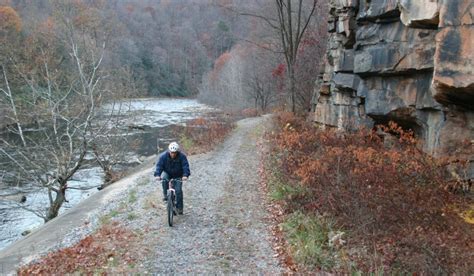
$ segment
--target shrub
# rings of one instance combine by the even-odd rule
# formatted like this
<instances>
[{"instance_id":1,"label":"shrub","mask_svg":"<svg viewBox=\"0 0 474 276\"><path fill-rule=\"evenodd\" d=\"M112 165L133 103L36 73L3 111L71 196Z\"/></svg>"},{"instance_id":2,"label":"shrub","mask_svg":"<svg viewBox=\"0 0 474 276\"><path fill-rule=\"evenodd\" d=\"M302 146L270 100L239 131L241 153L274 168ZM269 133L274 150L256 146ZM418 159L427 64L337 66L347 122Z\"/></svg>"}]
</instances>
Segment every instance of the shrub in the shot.
<instances>
[{"instance_id":1,"label":"shrub","mask_svg":"<svg viewBox=\"0 0 474 276\"><path fill-rule=\"evenodd\" d=\"M180 142L189 154L201 153L212 149L217 144L223 141L227 134L233 129L234 125L230 119L215 119L197 118L187 122L180 140Z\"/></svg>"},{"instance_id":2,"label":"shrub","mask_svg":"<svg viewBox=\"0 0 474 276\"><path fill-rule=\"evenodd\" d=\"M436 273L446 273L474 271L474 263L461 260L473 259L469 249L474 243L472 226L465 223L455 212L460 206L464 206L469 199L456 197L444 189L447 175L444 169L438 161L422 152L417 146L418 142L410 131L405 131L394 123L379 127L378 131L365 129L349 133L342 133L332 129L322 130L286 112L276 116L279 129L272 137L273 159L278 160L277 166L288 179L287 183L294 186L282 192L292 192L302 186L309 192L299 193L299 197L279 197L294 203L285 205L289 214L299 209L309 213L314 212L331 214L338 226L350 230L350 247L367 249L367 253L361 254L360 250L352 250L349 256L362 271L373 271L377 270Z\"/></svg>"},{"instance_id":3,"label":"shrub","mask_svg":"<svg viewBox=\"0 0 474 276\"><path fill-rule=\"evenodd\" d=\"M241 115L244 117L254 117L258 116L258 110L254 108L246 108L248 109L244 109L241 111Z\"/></svg>"}]
</instances>

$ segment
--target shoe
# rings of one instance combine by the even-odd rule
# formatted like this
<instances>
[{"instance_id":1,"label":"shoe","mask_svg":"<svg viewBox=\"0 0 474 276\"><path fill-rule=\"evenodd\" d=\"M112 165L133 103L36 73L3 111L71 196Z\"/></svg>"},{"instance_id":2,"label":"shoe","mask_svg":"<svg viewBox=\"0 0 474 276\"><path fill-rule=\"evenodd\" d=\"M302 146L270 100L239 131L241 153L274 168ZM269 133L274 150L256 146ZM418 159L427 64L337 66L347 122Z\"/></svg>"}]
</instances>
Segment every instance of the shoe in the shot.
<instances>
[{"instance_id":1,"label":"shoe","mask_svg":"<svg viewBox=\"0 0 474 276\"><path fill-rule=\"evenodd\" d=\"M163 199L164 202L167 202L168 200L167 196L166 198L165 196Z\"/></svg>"},{"instance_id":2,"label":"shoe","mask_svg":"<svg viewBox=\"0 0 474 276\"><path fill-rule=\"evenodd\" d=\"M183 215L183 210L182 209L178 209L178 213L179 215Z\"/></svg>"}]
</instances>

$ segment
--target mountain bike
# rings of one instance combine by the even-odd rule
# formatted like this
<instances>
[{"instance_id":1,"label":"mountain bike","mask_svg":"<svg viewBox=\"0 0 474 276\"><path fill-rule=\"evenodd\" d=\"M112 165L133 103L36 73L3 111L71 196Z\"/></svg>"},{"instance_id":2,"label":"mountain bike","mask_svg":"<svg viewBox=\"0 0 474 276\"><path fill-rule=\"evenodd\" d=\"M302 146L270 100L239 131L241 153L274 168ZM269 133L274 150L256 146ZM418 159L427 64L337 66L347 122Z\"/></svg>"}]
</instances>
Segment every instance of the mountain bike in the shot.
<instances>
[{"instance_id":1,"label":"mountain bike","mask_svg":"<svg viewBox=\"0 0 474 276\"><path fill-rule=\"evenodd\" d=\"M171 228L173 225L173 216L177 214L176 201L177 197L176 196L176 192L174 188L174 183L177 182L181 182L181 180L179 179L170 179L168 183L167 198L167 212L168 224Z\"/></svg>"}]
</instances>

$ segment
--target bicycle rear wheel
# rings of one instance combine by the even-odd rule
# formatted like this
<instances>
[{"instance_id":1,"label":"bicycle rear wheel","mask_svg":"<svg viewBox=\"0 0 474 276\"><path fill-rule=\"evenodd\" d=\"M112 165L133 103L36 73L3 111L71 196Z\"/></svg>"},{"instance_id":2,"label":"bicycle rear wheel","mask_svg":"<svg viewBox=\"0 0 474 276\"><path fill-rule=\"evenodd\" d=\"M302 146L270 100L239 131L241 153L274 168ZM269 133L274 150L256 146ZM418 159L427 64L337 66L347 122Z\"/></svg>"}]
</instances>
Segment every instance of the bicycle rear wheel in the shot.
<instances>
[{"instance_id":1,"label":"bicycle rear wheel","mask_svg":"<svg viewBox=\"0 0 474 276\"><path fill-rule=\"evenodd\" d=\"M168 195L167 206L167 210L168 224L171 228L173 226L173 222L174 210L172 193L169 193Z\"/></svg>"}]
</instances>

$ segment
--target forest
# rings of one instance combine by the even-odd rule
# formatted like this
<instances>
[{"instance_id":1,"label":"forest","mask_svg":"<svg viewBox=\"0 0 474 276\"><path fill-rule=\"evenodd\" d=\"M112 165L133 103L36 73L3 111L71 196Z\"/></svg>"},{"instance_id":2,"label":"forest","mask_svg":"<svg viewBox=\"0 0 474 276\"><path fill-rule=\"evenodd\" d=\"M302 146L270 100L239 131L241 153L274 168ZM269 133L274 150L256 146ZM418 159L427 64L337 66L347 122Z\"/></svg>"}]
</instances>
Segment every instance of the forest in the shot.
<instances>
[{"instance_id":1,"label":"forest","mask_svg":"<svg viewBox=\"0 0 474 276\"><path fill-rule=\"evenodd\" d=\"M2 58L2 63L11 85L23 86L20 75L28 76L35 81L40 81L45 59L50 59L49 70L61 70L64 78L74 73L74 63L69 58L70 35L75 34L80 54L100 55L103 59L99 72L107 78L101 78L101 85L115 97L123 97L128 95L145 96L194 97L199 94L201 99L212 104L234 108L257 107L264 109L276 104L284 95L285 78L284 73L288 65L281 40L276 12L270 1L203 1L195 0L163 1L91 1L15 1L5 0L1 5ZM309 25L295 40L300 45L287 45L298 49L298 57L291 57L290 64L294 67L297 90L302 91L294 98L299 107L308 109L315 75L325 46L324 15L322 5L316 1ZM308 3L302 11L311 10L312 3Z\"/></svg>"}]
</instances>

